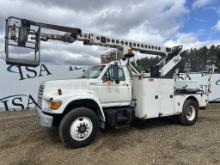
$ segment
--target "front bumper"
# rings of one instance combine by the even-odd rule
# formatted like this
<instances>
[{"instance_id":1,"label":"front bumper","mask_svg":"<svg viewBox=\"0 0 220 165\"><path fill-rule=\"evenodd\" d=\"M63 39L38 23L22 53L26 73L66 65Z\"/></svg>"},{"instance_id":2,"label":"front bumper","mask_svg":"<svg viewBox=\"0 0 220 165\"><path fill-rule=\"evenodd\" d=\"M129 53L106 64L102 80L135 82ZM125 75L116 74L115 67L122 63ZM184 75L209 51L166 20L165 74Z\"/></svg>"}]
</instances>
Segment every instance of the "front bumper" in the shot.
<instances>
[{"instance_id":1,"label":"front bumper","mask_svg":"<svg viewBox=\"0 0 220 165\"><path fill-rule=\"evenodd\" d=\"M49 127L49 128L53 126L53 116L48 115L43 113L41 109L40 108L36 108L40 124L42 127Z\"/></svg>"}]
</instances>

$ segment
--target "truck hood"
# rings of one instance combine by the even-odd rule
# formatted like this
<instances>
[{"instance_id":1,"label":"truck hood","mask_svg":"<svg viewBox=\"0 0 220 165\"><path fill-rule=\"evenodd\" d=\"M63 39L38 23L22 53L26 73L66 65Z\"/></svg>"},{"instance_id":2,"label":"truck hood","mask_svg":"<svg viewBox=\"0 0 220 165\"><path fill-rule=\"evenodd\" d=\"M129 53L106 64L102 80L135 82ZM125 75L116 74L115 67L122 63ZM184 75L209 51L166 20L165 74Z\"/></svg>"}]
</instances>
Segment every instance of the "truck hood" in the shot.
<instances>
[{"instance_id":1,"label":"truck hood","mask_svg":"<svg viewBox=\"0 0 220 165\"><path fill-rule=\"evenodd\" d=\"M44 91L45 95L51 94L54 95L58 95L58 89L61 89L63 94L66 95L77 92L79 95L80 93L78 93L87 90L88 91L95 90L97 89L93 87L96 86L97 86L98 80L96 79L74 79L70 80L59 80L47 81L43 83L44 87Z\"/></svg>"}]
</instances>

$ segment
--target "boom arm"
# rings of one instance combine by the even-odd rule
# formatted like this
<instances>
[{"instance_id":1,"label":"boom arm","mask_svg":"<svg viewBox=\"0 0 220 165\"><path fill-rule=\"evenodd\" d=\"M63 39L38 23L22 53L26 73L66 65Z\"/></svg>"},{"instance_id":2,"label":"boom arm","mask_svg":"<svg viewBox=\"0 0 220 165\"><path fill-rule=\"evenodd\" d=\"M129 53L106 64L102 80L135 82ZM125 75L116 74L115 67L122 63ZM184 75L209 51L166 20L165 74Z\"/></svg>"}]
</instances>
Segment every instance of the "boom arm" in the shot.
<instances>
[{"instance_id":1,"label":"boom arm","mask_svg":"<svg viewBox=\"0 0 220 165\"><path fill-rule=\"evenodd\" d=\"M118 56L117 59L121 59L126 58L133 57L134 54L132 53L131 49L138 52L148 54L154 55L158 55L166 59L170 56L175 56L179 54L183 46L180 46L173 48L149 44L127 40L111 37L89 33L82 33L80 28L75 28L42 23L36 22L30 20L17 18L18 17L9 17L6 21L5 49L6 55L6 63L11 64L33 66L38 66L40 62L40 52L39 54L40 46L40 41L57 40L65 42L72 43L76 41L82 41L86 45L95 45L103 47L115 48L123 52L123 56ZM34 49L35 55L34 60L20 60L17 58L11 58L9 55L9 46L15 46L21 48L25 48ZM41 28L44 28L54 30L61 32L64 32L64 34L53 34L49 33L41 32ZM171 63L167 69L169 70L173 67ZM102 55L102 59L106 61L106 57ZM164 69L161 71L166 72Z\"/></svg>"},{"instance_id":2,"label":"boom arm","mask_svg":"<svg viewBox=\"0 0 220 165\"><path fill-rule=\"evenodd\" d=\"M172 49L167 47L149 44L141 43L143 42L138 42L127 40L111 37L106 36L102 35L98 35L93 33L81 33L77 35L73 35L69 33L67 33L63 35L53 34L46 33L42 33L40 34L41 40L46 41L49 39L56 40L60 40L62 41L71 43L75 41L82 41L84 45L94 45L104 47L115 48L123 51L124 55L125 54L129 52L125 52L130 48L135 51L139 51L141 53L149 54L154 55L158 55L162 57L166 57L170 52L171 54Z\"/></svg>"}]
</instances>

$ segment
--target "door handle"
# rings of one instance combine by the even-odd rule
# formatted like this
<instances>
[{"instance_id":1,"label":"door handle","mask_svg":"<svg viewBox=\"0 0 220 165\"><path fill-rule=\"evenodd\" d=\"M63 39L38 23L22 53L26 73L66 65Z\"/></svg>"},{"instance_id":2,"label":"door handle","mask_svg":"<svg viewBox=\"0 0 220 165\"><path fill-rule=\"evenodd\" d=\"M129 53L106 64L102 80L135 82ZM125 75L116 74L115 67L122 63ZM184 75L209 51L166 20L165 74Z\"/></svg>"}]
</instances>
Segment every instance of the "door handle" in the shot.
<instances>
[{"instance_id":1,"label":"door handle","mask_svg":"<svg viewBox=\"0 0 220 165\"><path fill-rule=\"evenodd\" d=\"M122 86L130 86L126 83L123 83Z\"/></svg>"}]
</instances>

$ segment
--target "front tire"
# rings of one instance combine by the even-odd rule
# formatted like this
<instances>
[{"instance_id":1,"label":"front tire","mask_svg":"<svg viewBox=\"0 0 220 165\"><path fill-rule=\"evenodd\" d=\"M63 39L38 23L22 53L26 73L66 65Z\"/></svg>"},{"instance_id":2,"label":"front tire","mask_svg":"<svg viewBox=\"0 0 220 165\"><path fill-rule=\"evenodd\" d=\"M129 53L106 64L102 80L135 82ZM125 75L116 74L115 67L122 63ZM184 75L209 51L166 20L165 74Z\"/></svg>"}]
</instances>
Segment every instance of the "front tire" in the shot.
<instances>
[{"instance_id":1,"label":"front tire","mask_svg":"<svg viewBox=\"0 0 220 165\"><path fill-rule=\"evenodd\" d=\"M68 113L65 115L61 121L59 128L59 134L62 141L66 147L71 147L76 148L85 146L91 143L94 139L99 129L100 125L98 117L95 112L88 108L84 107L80 107L72 110Z\"/></svg>"},{"instance_id":2,"label":"front tire","mask_svg":"<svg viewBox=\"0 0 220 165\"><path fill-rule=\"evenodd\" d=\"M198 105L195 101L191 100L186 100L183 105L182 112L178 117L178 120L180 124L187 126L192 125L197 121L198 117Z\"/></svg>"}]
</instances>

